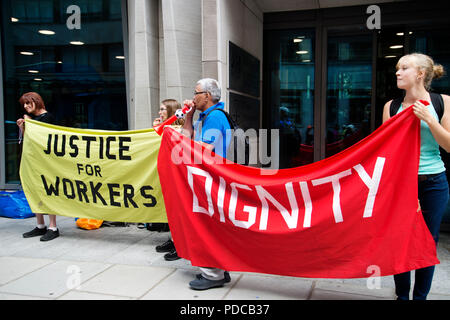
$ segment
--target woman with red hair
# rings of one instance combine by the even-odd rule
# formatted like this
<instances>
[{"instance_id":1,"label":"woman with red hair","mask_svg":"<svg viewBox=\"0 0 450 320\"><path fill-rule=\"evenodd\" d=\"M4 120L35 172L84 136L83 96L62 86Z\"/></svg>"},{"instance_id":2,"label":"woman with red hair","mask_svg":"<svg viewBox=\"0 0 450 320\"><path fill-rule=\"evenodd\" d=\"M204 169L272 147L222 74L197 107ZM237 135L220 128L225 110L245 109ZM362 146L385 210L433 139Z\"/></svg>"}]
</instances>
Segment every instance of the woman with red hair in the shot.
<instances>
[{"instance_id":1,"label":"woman with red hair","mask_svg":"<svg viewBox=\"0 0 450 320\"><path fill-rule=\"evenodd\" d=\"M25 129L25 119L32 119L38 121L54 124L54 117L46 110L44 102L41 96L35 92L29 92L22 95L19 101L26 113L23 117L17 120L16 122L22 135ZM44 220L44 214L40 213L35 213L37 220L37 226L32 230L23 234L24 239L37 236L41 236L40 241L46 241L53 240L59 236L59 231L56 225L56 215L49 215L50 224L47 229Z\"/></svg>"}]
</instances>

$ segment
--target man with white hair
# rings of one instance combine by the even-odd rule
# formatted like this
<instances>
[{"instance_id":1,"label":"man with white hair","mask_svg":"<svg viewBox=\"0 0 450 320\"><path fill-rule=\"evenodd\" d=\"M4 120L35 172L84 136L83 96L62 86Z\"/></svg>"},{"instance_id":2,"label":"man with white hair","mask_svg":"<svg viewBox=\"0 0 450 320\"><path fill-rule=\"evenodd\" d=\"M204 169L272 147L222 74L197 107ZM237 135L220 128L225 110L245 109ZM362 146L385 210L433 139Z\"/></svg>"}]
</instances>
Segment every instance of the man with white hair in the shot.
<instances>
[{"instance_id":1,"label":"man with white hair","mask_svg":"<svg viewBox=\"0 0 450 320\"><path fill-rule=\"evenodd\" d=\"M183 131L184 135L200 143L210 150L226 159L226 152L227 148L230 143L230 135L225 131L230 130L230 125L224 112L213 110L220 109L224 109L224 103L220 102L221 96L221 90L218 82L214 79L206 78L198 81L195 88L193 100L185 100L184 103L192 107L191 111L186 116ZM200 269L201 273L196 275L195 279L189 283L190 287L195 290L204 290L216 287L221 287L226 283L231 281L229 273L221 269L201 267ZM200 112L198 120L193 125L193 116L196 109Z\"/></svg>"}]
</instances>

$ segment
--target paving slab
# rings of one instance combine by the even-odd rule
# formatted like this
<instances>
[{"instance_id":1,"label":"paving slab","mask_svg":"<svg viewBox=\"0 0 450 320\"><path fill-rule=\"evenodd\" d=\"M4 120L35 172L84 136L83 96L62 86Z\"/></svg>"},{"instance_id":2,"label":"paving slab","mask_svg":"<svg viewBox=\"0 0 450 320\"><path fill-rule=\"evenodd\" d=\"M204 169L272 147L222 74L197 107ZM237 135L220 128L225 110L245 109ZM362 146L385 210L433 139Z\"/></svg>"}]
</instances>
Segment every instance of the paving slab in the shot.
<instances>
[{"instance_id":1,"label":"paving slab","mask_svg":"<svg viewBox=\"0 0 450 320\"><path fill-rule=\"evenodd\" d=\"M152 267L144 266L120 265L115 265L86 282L82 286L82 290L87 292L113 295L126 297L139 298L143 296L156 285L168 276L175 271L175 269L169 268Z\"/></svg>"},{"instance_id":2,"label":"paving slab","mask_svg":"<svg viewBox=\"0 0 450 320\"><path fill-rule=\"evenodd\" d=\"M112 300L134 300L133 298L129 297L116 296L112 295L94 293L86 292L79 290L71 290L57 299L58 300Z\"/></svg>"},{"instance_id":3,"label":"paving slab","mask_svg":"<svg viewBox=\"0 0 450 320\"><path fill-rule=\"evenodd\" d=\"M332 282L327 280L320 280L315 282L314 290L318 292L327 291L333 291L352 294L374 297L387 299L391 299L391 300L395 298L395 289L388 287L382 287L381 283L369 281L369 284L366 278L363 284L357 283L356 282L351 284L344 282L340 283L336 282Z\"/></svg>"},{"instance_id":4,"label":"paving slab","mask_svg":"<svg viewBox=\"0 0 450 320\"><path fill-rule=\"evenodd\" d=\"M373 296L360 294L356 294L344 292L335 291L331 291L319 289L314 289L311 297L310 300L385 300L387 299L376 296Z\"/></svg>"},{"instance_id":5,"label":"paving slab","mask_svg":"<svg viewBox=\"0 0 450 320\"><path fill-rule=\"evenodd\" d=\"M53 299L49 299L40 297L29 296L25 295L21 295L2 293L0 291L0 301L7 300L51 300Z\"/></svg>"},{"instance_id":6,"label":"paving slab","mask_svg":"<svg viewBox=\"0 0 450 320\"><path fill-rule=\"evenodd\" d=\"M189 282L194 280L195 274L200 272L197 270L196 272L182 269L178 269L174 272L166 279L155 287L142 297L143 300L222 300L231 289L238 278L232 274L231 277L232 281L219 288L215 288L203 291L197 291L189 288Z\"/></svg>"},{"instance_id":7,"label":"paving slab","mask_svg":"<svg viewBox=\"0 0 450 320\"><path fill-rule=\"evenodd\" d=\"M305 300L309 297L312 287L313 281L300 278L289 277L260 275L256 274L243 274L226 297L227 300Z\"/></svg>"},{"instance_id":8,"label":"paving slab","mask_svg":"<svg viewBox=\"0 0 450 320\"><path fill-rule=\"evenodd\" d=\"M17 279L25 275L43 267L53 262L52 260L44 259L19 258L17 257L0 257L0 286ZM0 289L1 292L1 286Z\"/></svg>"},{"instance_id":9,"label":"paving slab","mask_svg":"<svg viewBox=\"0 0 450 320\"><path fill-rule=\"evenodd\" d=\"M156 252L155 247L168 239L169 233L138 229L136 224L129 224L125 227L105 227L95 230L84 230L77 228L73 218L57 217L61 236L53 241L45 242L39 241L39 237L24 239L21 234L35 227L35 218L20 220L9 219L0 217L0 300L50 299L73 300L206 300L299 300L307 299L316 300L364 300L395 299L394 289L395 285L392 276L378 278L378 288L369 289L368 282L376 279L318 279L287 277L266 274L231 272L232 281L223 287L204 291L191 290L188 284L200 270L191 264L189 260L182 259L170 262L163 260L164 253ZM436 269L429 300L450 300L450 233L442 232L438 248L438 257L441 262ZM73 272L78 269L80 273Z\"/></svg>"},{"instance_id":10,"label":"paving slab","mask_svg":"<svg viewBox=\"0 0 450 320\"><path fill-rule=\"evenodd\" d=\"M71 287L78 284L83 285L83 282L91 278L95 275L107 269L110 265L101 263L70 261L56 261L41 268L7 284L0 287L0 292L5 293L19 294L31 296L55 299L73 288Z\"/></svg>"}]
</instances>

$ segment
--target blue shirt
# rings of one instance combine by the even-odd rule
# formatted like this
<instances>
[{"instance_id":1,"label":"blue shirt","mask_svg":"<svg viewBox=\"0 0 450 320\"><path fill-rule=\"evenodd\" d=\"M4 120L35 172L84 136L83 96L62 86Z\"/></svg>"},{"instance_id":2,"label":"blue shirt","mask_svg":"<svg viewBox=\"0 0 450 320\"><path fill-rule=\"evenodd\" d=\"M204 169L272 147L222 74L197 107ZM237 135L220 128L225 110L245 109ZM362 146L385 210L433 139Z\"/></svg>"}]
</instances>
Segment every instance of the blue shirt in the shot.
<instances>
[{"instance_id":1,"label":"blue shirt","mask_svg":"<svg viewBox=\"0 0 450 320\"><path fill-rule=\"evenodd\" d=\"M227 149L231 139L230 125L226 116L223 112L218 111L212 112L215 109L224 109L224 102L219 102L199 114L199 118L194 124L194 141L199 141L213 145L214 147L213 151L217 154L225 158L226 158ZM202 121L206 116L206 118L201 126Z\"/></svg>"},{"instance_id":2,"label":"blue shirt","mask_svg":"<svg viewBox=\"0 0 450 320\"><path fill-rule=\"evenodd\" d=\"M443 162L440 155L440 151L439 146L433 136L429 127L425 121L421 120L420 139L421 137L420 152L419 170L418 174L435 174L440 173L446 170ZM429 111L438 122L439 120L438 116L433 105L430 103L427 107ZM397 114L403 110L403 106L401 105Z\"/></svg>"}]
</instances>

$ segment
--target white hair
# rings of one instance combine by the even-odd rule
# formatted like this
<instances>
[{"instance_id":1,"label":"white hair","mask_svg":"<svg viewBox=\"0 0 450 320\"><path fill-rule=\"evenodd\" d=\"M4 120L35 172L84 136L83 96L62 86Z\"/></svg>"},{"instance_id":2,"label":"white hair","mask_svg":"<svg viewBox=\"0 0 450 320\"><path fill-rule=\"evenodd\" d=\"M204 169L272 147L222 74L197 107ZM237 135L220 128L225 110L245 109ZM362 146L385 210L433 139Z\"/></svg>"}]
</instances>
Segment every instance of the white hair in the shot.
<instances>
[{"instance_id":1,"label":"white hair","mask_svg":"<svg viewBox=\"0 0 450 320\"><path fill-rule=\"evenodd\" d=\"M201 86L202 90L206 91L210 93L214 103L216 103L220 101L221 97L221 89L219 84L217 80L210 78L205 78L198 81L197 84Z\"/></svg>"}]
</instances>

